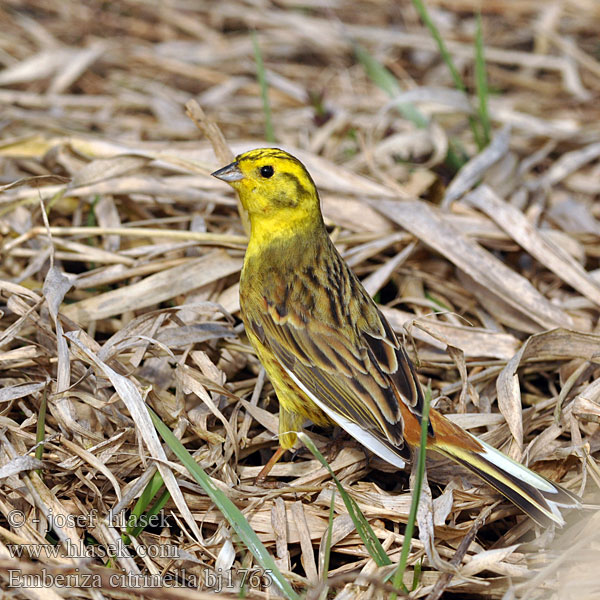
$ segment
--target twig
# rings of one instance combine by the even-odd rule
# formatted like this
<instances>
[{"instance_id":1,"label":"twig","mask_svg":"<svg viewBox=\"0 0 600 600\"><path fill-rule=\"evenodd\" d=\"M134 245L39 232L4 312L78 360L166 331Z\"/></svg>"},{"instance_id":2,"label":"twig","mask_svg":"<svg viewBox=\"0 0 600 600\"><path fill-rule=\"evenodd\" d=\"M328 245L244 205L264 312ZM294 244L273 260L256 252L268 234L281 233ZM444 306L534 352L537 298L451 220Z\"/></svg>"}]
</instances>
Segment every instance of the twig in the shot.
<instances>
[{"instance_id":1,"label":"twig","mask_svg":"<svg viewBox=\"0 0 600 600\"><path fill-rule=\"evenodd\" d=\"M452 566L458 567L466 553L469 547L475 538L480 528L498 504L499 501L488 507L478 515L467 535L463 538L450 562ZM439 600L442 594L449 584L455 574L454 572L444 572L436 582L432 590L426 598L426 600Z\"/></svg>"}]
</instances>

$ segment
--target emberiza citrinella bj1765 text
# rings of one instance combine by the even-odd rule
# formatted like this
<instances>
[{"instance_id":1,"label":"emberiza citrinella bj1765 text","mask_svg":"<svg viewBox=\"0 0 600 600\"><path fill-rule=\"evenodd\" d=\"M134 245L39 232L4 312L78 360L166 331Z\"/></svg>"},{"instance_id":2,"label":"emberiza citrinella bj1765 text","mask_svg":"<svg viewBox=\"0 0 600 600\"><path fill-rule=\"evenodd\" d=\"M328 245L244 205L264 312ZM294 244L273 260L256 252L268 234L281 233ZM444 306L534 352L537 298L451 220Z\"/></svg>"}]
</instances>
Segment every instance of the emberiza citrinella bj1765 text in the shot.
<instances>
[{"instance_id":1,"label":"emberiza citrinella bj1765 text","mask_svg":"<svg viewBox=\"0 0 600 600\"><path fill-rule=\"evenodd\" d=\"M250 219L251 233L240 281L240 306L247 334L275 389L279 402L280 448L269 464L294 445L297 432L307 418L316 424L336 423L374 453L393 465L402 468L409 455L407 446L418 446L420 439L423 394L414 368L403 345L360 282L343 260L330 239L323 222L317 190L306 168L291 155L279 149L257 149L238 156L235 162L212 174L235 188ZM460 463L485 480L540 524L564 523L559 507L579 506L574 494L519 464L451 422L436 410L431 409L427 447Z\"/></svg>"}]
</instances>

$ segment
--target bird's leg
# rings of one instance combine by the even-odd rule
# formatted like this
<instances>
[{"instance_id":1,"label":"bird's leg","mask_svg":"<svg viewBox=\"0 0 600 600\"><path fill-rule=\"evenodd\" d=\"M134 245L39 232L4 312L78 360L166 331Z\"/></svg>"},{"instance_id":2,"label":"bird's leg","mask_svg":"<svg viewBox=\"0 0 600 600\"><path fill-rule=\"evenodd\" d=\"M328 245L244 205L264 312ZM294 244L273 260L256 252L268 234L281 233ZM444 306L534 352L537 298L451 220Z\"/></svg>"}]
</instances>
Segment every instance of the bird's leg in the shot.
<instances>
[{"instance_id":1,"label":"bird's leg","mask_svg":"<svg viewBox=\"0 0 600 600\"><path fill-rule=\"evenodd\" d=\"M301 415L287 411L280 404L279 417L279 439L280 445L267 463L259 473L255 480L256 485L262 484L273 467L283 455L288 450L292 448L296 442L297 438L297 433L301 428L304 419Z\"/></svg>"},{"instance_id":2,"label":"bird's leg","mask_svg":"<svg viewBox=\"0 0 600 600\"><path fill-rule=\"evenodd\" d=\"M335 426L331 438L331 442L328 447L323 453L328 463L330 463L334 460L345 445L348 441L346 433L343 429L338 426Z\"/></svg>"},{"instance_id":3,"label":"bird's leg","mask_svg":"<svg viewBox=\"0 0 600 600\"><path fill-rule=\"evenodd\" d=\"M255 481L255 485L259 485L263 483L267 477L269 473L273 467L278 461L286 451L288 449L279 446L275 452L256 477Z\"/></svg>"},{"instance_id":4,"label":"bird's leg","mask_svg":"<svg viewBox=\"0 0 600 600\"><path fill-rule=\"evenodd\" d=\"M331 442L326 451L322 452L328 463L333 462L342 449L348 447L356 447L364 452L367 468L369 464L370 455L365 446L352 437L344 430L340 426L335 426L331 439Z\"/></svg>"}]
</instances>

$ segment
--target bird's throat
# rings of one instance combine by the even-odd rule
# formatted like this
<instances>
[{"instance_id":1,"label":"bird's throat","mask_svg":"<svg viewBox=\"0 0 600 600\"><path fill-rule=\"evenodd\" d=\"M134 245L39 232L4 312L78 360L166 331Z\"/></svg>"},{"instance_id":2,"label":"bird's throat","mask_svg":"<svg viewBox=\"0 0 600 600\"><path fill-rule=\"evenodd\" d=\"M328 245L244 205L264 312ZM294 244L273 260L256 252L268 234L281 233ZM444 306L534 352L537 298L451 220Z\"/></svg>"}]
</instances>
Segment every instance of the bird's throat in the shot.
<instances>
[{"instance_id":1,"label":"bird's throat","mask_svg":"<svg viewBox=\"0 0 600 600\"><path fill-rule=\"evenodd\" d=\"M327 231L321 219L314 221L303 220L297 223L291 220L278 220L277 222L263 219L251 218L251 234L246 253L245 262L256 259L263 263L263 268L288 266L294 268L303 263L317 248L330 243Z\"/></svg>"}]
</instances>

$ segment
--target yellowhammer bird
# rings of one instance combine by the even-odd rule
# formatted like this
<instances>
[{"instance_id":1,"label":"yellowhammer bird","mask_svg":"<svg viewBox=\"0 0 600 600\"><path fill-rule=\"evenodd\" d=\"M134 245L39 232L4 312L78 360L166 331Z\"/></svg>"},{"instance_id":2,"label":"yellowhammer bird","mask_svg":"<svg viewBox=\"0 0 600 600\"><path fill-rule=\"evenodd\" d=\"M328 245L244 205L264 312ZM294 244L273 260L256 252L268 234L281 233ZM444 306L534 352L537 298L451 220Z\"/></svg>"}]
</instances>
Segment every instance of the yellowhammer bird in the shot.
<instances>
[{"instance_id":1,"label":"yellowhammer bird","mask_svg":"<svg viewBox=\"0 0 600 600\"><path fill-rule=\"evenodd\" d=\"M423 395L417 375L404 347L376 305L331 242L323 221L318 193L310 174L297 159L280 149L269 148L250 151L237 157L236 161L212 174L234 187L250 217L251 233L240 281L240 306L247 334L276 391L280 403L279 431L280 447L266 467L270 468L285 450L292 447L305 418L319 425L336 423L374 453L401 469L409 455L408 446L419 446ZM427 448L439 452L466 467L490 484L540 524L565 524L559 508L580 506L577 496L516 462L451 422L436 410L431 409Z\"/></svg>"}]
</instances>

